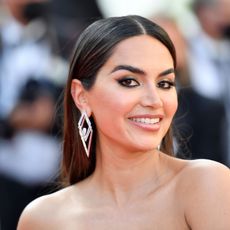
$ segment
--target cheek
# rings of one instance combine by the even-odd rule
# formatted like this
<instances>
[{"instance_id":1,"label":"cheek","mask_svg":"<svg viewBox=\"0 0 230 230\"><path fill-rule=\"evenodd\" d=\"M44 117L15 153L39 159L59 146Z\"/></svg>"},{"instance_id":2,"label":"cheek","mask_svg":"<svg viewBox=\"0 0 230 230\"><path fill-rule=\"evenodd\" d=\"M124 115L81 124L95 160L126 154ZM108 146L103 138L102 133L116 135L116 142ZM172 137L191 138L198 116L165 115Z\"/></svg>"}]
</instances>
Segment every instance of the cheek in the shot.
<instances>
[{"instance_id":1,"label":"cheek","mask_svg":"<svg viewBox=\"0 0 230 230\"><path fill-rule=\"evenodd\" d=\"M130 109L133 104L133 97L127 97L127 94L123 93L120 89L119 91L116 87L103 87L103 89L99 89L93 92L92 96L90 100L92 111L96 118L102 116L105 120L107 116L108 117L116 119L120 117L117 115L123 116L127 113L128 113Z\"/></svg>"},{"instance_id":2,"label":"cheek","mask_svg":"<svg viewBox=\"0 0 230 230\"><path fill-rule=\"evenodd\" d=\"M172 117L173 119L173 117L176 112L178 106L178 102L176 93L172 95L167 97L168 98L165 98L164 102L165 112L168 117Z\"/></svg>"}]
</instances>

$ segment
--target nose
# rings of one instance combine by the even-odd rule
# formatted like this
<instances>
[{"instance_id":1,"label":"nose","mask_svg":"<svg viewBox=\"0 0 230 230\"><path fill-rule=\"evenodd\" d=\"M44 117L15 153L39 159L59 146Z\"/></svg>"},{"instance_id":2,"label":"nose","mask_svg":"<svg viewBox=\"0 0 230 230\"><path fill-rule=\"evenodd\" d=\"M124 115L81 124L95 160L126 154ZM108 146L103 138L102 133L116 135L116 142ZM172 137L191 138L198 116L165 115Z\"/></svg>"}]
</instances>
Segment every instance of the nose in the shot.
<instances>
[{"instance_id":1,"label":"nose","mask_svg":"<svg viewBox=\"0 0 230 230\"><path fill-rule=\"evenodd\" d=\"M163 102L158 91L157 87L155 86L148 86L150 87L146 87L144 90L142 99L141 104L146 107L160 108L163 107Z\"/></svg>"}]
</instances>

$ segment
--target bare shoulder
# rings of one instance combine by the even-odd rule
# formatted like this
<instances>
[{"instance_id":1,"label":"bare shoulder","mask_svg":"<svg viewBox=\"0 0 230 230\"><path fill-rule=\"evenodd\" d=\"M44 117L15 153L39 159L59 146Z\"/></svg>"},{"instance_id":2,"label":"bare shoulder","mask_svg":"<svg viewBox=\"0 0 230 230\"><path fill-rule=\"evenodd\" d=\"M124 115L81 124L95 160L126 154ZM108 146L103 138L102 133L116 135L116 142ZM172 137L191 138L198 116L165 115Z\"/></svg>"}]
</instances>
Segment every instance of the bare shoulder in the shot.
<instances>
[{"instance_id":1,"label":"bare shoulder","mask_svg":"<svg viewBox=\"0 0 230 230\"><path fill-rule=\"evenodd\" d=\"M215 184L217 183L222 187L227 186L230 182L230 169L226 166L220 163L211 160L207 160L201 159L203 160L195 160L187 161L186 166L185 166L181 176L182 183L184 183L189 186L193 185L193 189L195 185L200 187L203 189L207 188L207 185L210 189L210 186Z\"/></svg>"},{"instance_id":2,"label":"bare shoulder","mask_svg":"<svg viewBox=\"0 0 230 230\"><path fill-rule=\"evenodd\" d=\"M17 230L21 230L34 229L32 230L42 229L46 230L47 229L51 230L53 229L57 229L62 225L61 220L63 220L64 215L63 210L64 206L67 205L66 202L68 199L69 195L71 192L71 188L69 187L48 195L43 196L36 199L27 205L23 212L22 213L20 218L18 224Z\"/></svg>"},{"instance_id":3,"label":"bare shoulder","mask_svg":"<svg viewBox=\"0 0 230 230\"><path fill-rule=\"evenodd\" d=\"M228 167L218 162L210 160L202 159L198 159L200 160L190 160L186 161L184 169L184 176L187 176L191 174L191 176L193 175L195 180L196 176L201 176L201 175L205 176L209 176L210 174L210 173L215 175L224 174L221 176L227 176L227 178L230 174L229 173L230 171Z\"/></svg>"},{"instance_id":4,"label":"bare shoulder","mask_svg":"<svg viewBox=\"0 0 230 230\"><path fill-rule=\"evenodd\" d=\"M184 204L185 215L188 223L192 229L230 229L230 218L229 220L230 212L230 172L229 168L220 163L209 160L194 160L187 162L186 166L181 174L179 183L178 190Z\"/></svg>"}]
</instances>

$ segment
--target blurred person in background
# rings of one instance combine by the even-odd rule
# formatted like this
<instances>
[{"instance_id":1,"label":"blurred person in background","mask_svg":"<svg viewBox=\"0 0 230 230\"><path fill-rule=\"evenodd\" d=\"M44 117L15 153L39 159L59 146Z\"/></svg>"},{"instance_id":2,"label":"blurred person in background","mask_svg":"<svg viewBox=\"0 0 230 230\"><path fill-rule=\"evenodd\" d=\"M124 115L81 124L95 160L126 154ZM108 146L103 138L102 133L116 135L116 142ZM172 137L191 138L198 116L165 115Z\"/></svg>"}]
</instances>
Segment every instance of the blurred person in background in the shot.
<instances>
[{"instance_id":1,"label":"blurred person in background","mask_svg":"<svg viewBox=\"0 0 230 230\"><path fill-rule=\"evenodd\" d=\"M71 54L74 47L75 41L82 31L84 29L91 23L97 19L102 18L102 14L99 8L96 0L54 0L50 2L52 14L52 23L55 29L57 36L58 44L60 48L60 53L65 59L69 60Z\"/></svg>"},{"instance_id":2,"label":"blurred person in background","mask_svg":"<svg viewBox=\"0 0 230 230\"><path fill-rule=\"evenodd\" d=\"M67 67L65 62L57 53L56 39L49 21L49 2L44 0L5 0L3 3L8 11L8 17L4 21L0 29L1 48L0 51L0 189L0 204L1 228L9 230L15 230L19 214L26 204L42 193L43 188L47 186L55 180L55 172L59 165L60 157L60 147L57 130L51 132L50 130L53 126L54 112L56 101L60 94L66 77Z\"/></svg>"},{"instance_id":3,"label":"blurred person in background","mask_svg":"<svg viewBox=\"0 0 230 230\"><path fill-rule=\"evenodd\" d=\"M197 18L199 25L196 33L188 39L189 47L189 62L191 74L191 82L196 91L203 95L208 97L222 100L225 99L226 93L226 87L229 87L230 59L230 0L194 0L193 5L193 10Z\"/></svg>"},{"instance_id":4,"label":"blurred person in background","mask_svg":"<svg viewBox=\"0 0 230 230\"><path fill-rule=\"evenodd\" d=\"M199 26L196 32L192 36L188 38L189 64L192 86L196 92L206 97L215 99L224 105L226 112L227 120L224 125L227 132L227 145L226 143L227 161L230 166L230 148L229 144L230 140L230 0L193 0L192 8L196 16ZM213 116L218 113L222 113L222 110L217 110L212 113L209 113L208 117Z\"/></svg>"},{"instance_id":5,"label":"blurred person in background","mask_svg":"<svg viewBox=\"0 0 230 230\"><path fill-rule=\"evenodd\" d=\"M179 105L175 120L177 131L176 138L179 140L176 142L177 150L177 156L183 158L198 159L202 158L214 160L228 165L227 159L226 138L227 133L224 125L226 122L226 116L224 107L222 103L215 99L206 97L196 91L192 86L190 77L188 57L188 49L186 40L181 30L176 21L173 17L161 15L154 18L154 20L166 30L170 36L175 46L177 53L177 81L178 99Z\"/></svg>"},{"instance_id":6,"label":"blurred person in background","mask_svg":"<svg viewBox=\"0 0 230 230\"><path fill-rule=\"evenodd\" d=\"M32 76L36 79L41 78L42 75L56 83L62 84L65 79L66 73L66 63L55 53L56 47L56 40L48 19L49 9L47 0L5 0L4 2L6 5L9 12L9 16L0 30L1 43L0 60L0 118L3 119L8 116L14 107L18 97L21 87L23 86L30 76Z\"/></svg>"},{"instance_id":7,"label":"blurred person in background","mask_svg":"<svg viewBox=\"0 0 230 230\"><path fill-rule=\"evenodd\" d=\"M1 218L1 222L3 229L11 230L16 229L16 226L20 212L29 202L37 197L50 192L54 190L60 159L60 153L61 149L58 139L52 135L52 128L54 123L56 98L58 92L56 86L48 80L36 80L30 79L24 86L20 94L19 100L9 116L8 123L12 130L12 134L11 138L0 138L0 184L1 188L0 199L1 206L0 210Z\"/></svg>"}]
</instances>

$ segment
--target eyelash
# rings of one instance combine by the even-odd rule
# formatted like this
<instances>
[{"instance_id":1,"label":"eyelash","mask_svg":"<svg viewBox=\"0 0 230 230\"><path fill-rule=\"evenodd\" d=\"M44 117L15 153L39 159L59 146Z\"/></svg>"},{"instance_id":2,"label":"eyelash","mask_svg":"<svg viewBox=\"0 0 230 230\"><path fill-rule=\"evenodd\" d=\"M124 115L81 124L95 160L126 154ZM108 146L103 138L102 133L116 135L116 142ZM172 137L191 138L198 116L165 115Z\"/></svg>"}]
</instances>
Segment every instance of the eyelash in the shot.
<instances>
[{"instance_id":1,"label":"eyelash","mask_svg":"<svg viewBox=\"0 0 230 230\"><path fill-rule=\"evenodd\" d=\"M139 86L140 84L136 79L132 78L123 78L119 80L118 79L118 83L124 87L131 88L133 88ZM175 87L175 82L168 80L164 80L160 81L157 85L158 88L161 88L167 90L173 87ZM164 85L168 84L167 85L167 86Z\"/></svg>"},{"instance_id":2,"label":"eyelash","mask_svg":"<svg viewBox=\"0 0 230 230\"><path fill-rule=\"evenodd\" d=\"M124 87L131 88L139 86L140 84L138 81L133 78L121 78L123 79L119 79L118 82L118 83ZM134 85L128 84L130 83L134 83Z\"/></svg>"},{"instance_id":3,"label":"eyelash","mask_svg":"<svg viewBox=\"0 0 230 230\"><path fill-rule=\"evenodd\" d=\"M158 88L161 88L167 90L173 88L171 87L175 87L175 82L168 80L163 80L158 83ZM166 88L165 85L165 84L167 84Z\"/></svg>"}]
</instances>

